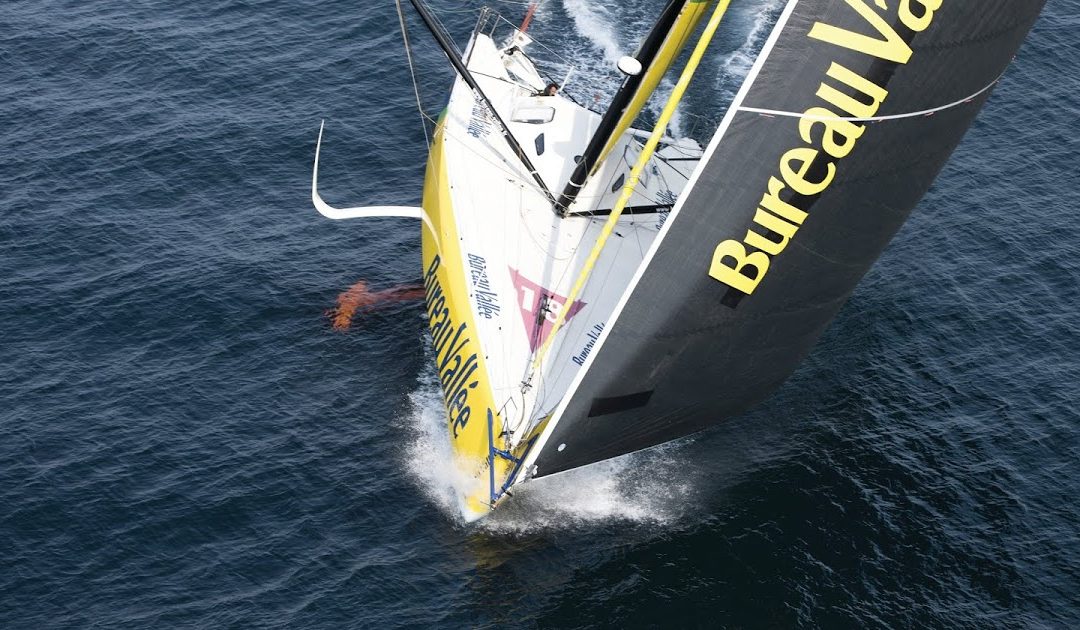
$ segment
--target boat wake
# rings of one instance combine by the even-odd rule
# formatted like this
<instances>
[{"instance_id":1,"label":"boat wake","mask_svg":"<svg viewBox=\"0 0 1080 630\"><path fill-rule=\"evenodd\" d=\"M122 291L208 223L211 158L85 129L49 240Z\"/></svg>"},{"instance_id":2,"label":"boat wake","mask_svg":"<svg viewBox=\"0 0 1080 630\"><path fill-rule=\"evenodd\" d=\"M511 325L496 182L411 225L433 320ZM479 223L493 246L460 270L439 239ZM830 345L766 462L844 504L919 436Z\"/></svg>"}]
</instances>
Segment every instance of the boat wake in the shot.
<instances>
[{"instance_id":1,"label":"boat wake","mask_svg":"<svg viewBox=\"0 0 1080 630\"><path fill-rule=\"evenodd\" d=\"M563 7L573 20L576 31L604 53L604 58L609 67L614 67L623 54L627 54L619 44L618 38L613 26L614 20L607 8L601 4L584 0L563 0Z\"/></svg>"},{"instance_id":2,"label":"boat wake","mask_svg":"<svg viewBox=\"0 0 1080 630\"><path fill-rule=\"evenodd\" d=\"M620 57L634 53L634 46L626 42L636 42L647 36L650 24L640 16L649 12L617 6L610 9L599 3L582 0L562 0L563 8L573 21L576 33L593 47L603 53L601 61L590 63L584 61L595 57L583 51L574 58L584 65L577 70L583 75L581 82L595 87L594 91L611 91L604 97L598 97L603 103L613 95L623 77L614 70ZM669 77L665 76L647 108L652 118L657 118L676 83ZM681 116L677 113L670 126L672 135L682 137ZM617 19L616 11L623 14ZM630 19L626 19L626 15L635 15Z\"/></svg>"},{"instance_id":3,"label":"boat wake","mask_svg":"<svg viewBox=\"0 0 1080 630\"><path fill-rule=\"evenodd\" d=\"M581 51L573 56L580 64L577 69L581 76L575 82L590 86L597 102L605 102L613 93L622 77L613 70L621 55L633 54L634 46L627 43L640 41L648 32L649 22L639 16L649 12L641 7L612 6L583 0L562 0L563 8L573 21L575 33L591 48L603 54L598 57L594 52ZM737 47L715 52L710 64L715 70L715 82L718 91L726 96L725 103L731 99L749 72L756 57L784 5L784 0L759 0L732 8L730 19L735 25L732 30L741 33L746 33L745 38ZM649 118L656 118L674 87L672 77L665 77L646 109ZM670 133L677 138L686 134L680 111L670 125ZM721 115L722 111L696 112L708 118ZM611 93L601 97L601 92ZM582 61L594 58L593 62Z\"/></svg>"},{"instance_id":4,"label":"boat wake","mask_svg":"<svg viewBox=\"0 0 1080 630\"><path fill-rule=\"evenodd\" d=\"M692 495L696 484L676 457L670 457L670 451L684 445L668 445L529 482L516 488L513 493L493 514L470 526L494 534L513 534L551 530L575 529L613 522L636 524L663 525L678 522L696 503ZM432 503L451 520L464 527L466 523L458 499L465 482L452 464L453 456L444 421L445 411L434 375L424 375L416 391L411 394L408 422L413 432L405 454L410 477Z\"/></svg>"},{"instance_id":5,"label":"boat wake","mask_svg":"<svg viewBox=\"0 0 1080 630\"><path fill-rule=\"evenodd\" d=\"M784 0L762 0L752 5L745 5L739 8L742 15L733 13L732 17L742 22L750 22L749 28L743 27L738 30L747 33L745 40L738 48L724 54L720 59L720 71L716 75L717 89L732 96L747 76L756 58L785 4Z\"/></svg>"}]
</instances>

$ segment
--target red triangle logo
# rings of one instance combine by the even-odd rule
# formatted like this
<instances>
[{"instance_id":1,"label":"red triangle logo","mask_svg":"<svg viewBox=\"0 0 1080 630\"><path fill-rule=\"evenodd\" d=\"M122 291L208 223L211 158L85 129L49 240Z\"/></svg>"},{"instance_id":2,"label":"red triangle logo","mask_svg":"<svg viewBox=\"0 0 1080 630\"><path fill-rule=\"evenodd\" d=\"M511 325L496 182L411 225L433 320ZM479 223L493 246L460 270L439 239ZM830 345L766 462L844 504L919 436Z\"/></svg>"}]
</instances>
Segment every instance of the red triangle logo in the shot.
<instances>
[{"instance_id":1,"label":"red triangle logo","mask_svg":"<svg viewBox=\"0 0 1080 630\"><path fill-rule=\"evenodd\" d=\"M522 276L516 269L509 269L515 287L517 301L529 339L530 350L535 352L547 339L561 310L565 307L567 298L551 291ZM574 303L566 317L568 323L586 304L579 300Z\"/></svg>"}]
</instances>

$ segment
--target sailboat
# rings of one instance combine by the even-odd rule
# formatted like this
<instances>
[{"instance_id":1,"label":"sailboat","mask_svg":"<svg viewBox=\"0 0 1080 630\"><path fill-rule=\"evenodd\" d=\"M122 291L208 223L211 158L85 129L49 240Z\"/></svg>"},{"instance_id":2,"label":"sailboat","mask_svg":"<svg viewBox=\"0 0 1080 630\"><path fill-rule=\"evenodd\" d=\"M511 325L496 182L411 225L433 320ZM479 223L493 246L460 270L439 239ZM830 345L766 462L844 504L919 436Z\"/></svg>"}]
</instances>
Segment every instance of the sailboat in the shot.
<instances>
[{"instance_id":1,"label":"sailboat","mask_svg":"<svg viewBox=\"0 0 1080 630\"><path fill-rule=\"evenodd\" d=\"M506 500L518 484L681 438L737 415L766 398L794 371L928 189L1007 68L1041 11L1044 0L788 0L730 107L705 146L670 133L670 122L688 89L710 89L695 77L732 0L669 0L636 52L618 61L622 85L607 108L597 112L576 101L566 82L534 60L528 27L537 3L519 25L484 9L465 50L459 52L423 0L408 0L456 71L456 80L430 146L421 208L332 208L318 196L319 135L311 193L318 211L333 219L403 215L420 220L426 310L465 519L480 519ZM668 75L676 81L655 124L639 126L645 106Z\"/></svg>"}]
</instances>

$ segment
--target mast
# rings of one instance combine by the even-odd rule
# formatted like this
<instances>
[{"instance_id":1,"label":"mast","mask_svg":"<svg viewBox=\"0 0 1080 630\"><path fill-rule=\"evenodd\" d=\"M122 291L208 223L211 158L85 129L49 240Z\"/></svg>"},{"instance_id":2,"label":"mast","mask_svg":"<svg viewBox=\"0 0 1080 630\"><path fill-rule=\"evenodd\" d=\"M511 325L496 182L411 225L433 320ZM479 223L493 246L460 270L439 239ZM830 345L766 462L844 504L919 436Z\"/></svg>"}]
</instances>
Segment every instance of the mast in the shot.
<instances>
[{"instance_id":1,"label":"mast","mask_svg":"<svg viewBox=\"0 0 1080 630\"><path fill-rule=\"evenodd\" d=\"M556 212L562 216L566 215L587 181L610 148L611 143L630 125L648 98L639 98L642 87L655 86L682 46L680 41L673 55L669 53L667 63L654 68L655 64L668 44L680 17L684 15L684 9L691 4L702 4L702 9L697 16L691 16L692 26L696 24L709 0L671 0L664 9L659 19L640 48L636 56L644 71L626 78L613 100L555 205Z\"/></svg>"},{"instance_id":2,"label":"mast","mask_svg":"<svg viewBox=\"0 0 1080 630\"><path fill-rule=\"evenodd\" d=\"M506 123L497 111L493 104L480 87L453 46L439 27L431 14L421 0L409 0L457 72L475 94L482 100L497 122L502 132L502 136L543 192L551 202L555 204L555 197L544 181L536 168L526 154L524 150L514 137Z\"/></svg>"}]
</instances>

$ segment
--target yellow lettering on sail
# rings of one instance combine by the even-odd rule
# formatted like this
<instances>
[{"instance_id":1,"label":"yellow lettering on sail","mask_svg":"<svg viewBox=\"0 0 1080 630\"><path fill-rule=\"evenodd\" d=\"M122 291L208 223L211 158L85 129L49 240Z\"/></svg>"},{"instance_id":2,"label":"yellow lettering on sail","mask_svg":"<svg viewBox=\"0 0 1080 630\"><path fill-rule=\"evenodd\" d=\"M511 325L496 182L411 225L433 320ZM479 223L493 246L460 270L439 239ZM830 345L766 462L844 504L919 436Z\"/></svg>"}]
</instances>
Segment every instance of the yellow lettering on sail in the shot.
<instances>
[{"instance_id":1,"label":"yellow lettering on sail","mask_svg":"<svg viewBox=\"0 0 1080 630\"><path fill-rule=\"evenodd\" d=\"M779 235L780 241L774 241L749 229L744 243L750 246L763 251L771 256L776 256L784 250L793 236L797 233L799 227L760 209L755 214L754 222L769 231L769 233Z\"/></svg>"},{"instance_id":2,"label":"yellow lettering on sail","mask_svg":"<svg viewBox=\"0 0 1080 630\"><path fill-rule=\"evenodd\" d=\"M809 37L890 61L898 63L907 63L912 55L912 49L886 20L861 0L844 0L885 39L879 39L820 22L816 23L809 33Z\"/></svg>"},{"instance_id":3,"label":"yellow lettering on sail","mask_svg":"<svg viewBox=\"0 0 1080 630\"><path fill-rule=\"evenodd\" d=\"M768 184L768 193L764 195L760 204L762 208L764 208L797 225L801 225L809 214L791 204L784 201L779 197L781 191L786 190L781 180L775 177L771 177Z\"/></svg>"},{"instance_id":4,"label":"yellow lettering on sail","mask_svg":"<svg viewBox=\"0 0 1080 630\"><path fill-rule=\"evenodd\" d=\"M723 242L716 248L709 273L711 277L740 291L747 294L752 294L761 280L767 273L770 261L769 256L762 252L755 252L748 255L743 243L733 240ZM734 265L730 266L724 263L729 259L734 259ZM746 275L745 270L753 270L754 276Z\"/></svg>"},{"instance_id":5,"label":"yellow lettering on sail","mask_svg":"<svg viewBox=\"0 0 1080 630\"><path fill-rule=\"evenodd\" d=\"M835 158L840 159L849 155L854 148L858 140L865 131L865 126L842 119L830 110L820 107L807 109L799 123L800 137L809 144L813 144L813 132L815 125L823 126L821 144L826 153Z\"/></svg>"},{"instance_id":6,"label":"yellow lettering on sail","mask_svg":"<svg viewBox=\"0 0 1080 630\"><path fill-rule=\"evenodd\" d=\"M773 259L785 251L806 221L809 209L835 182L839 161L850 156L866 131L865 121L873 120L890 93L885 87L837 62L832 62L815 94L824 104L806 109L798 123L799 136L807 145L787 150L779 159L779 175L768 178L767 188L743 241L725 240L718 245L711 261L710 276L736 290L748 295L754 292L769 272ZM843 0L877 31L879 38L818 22L810 29L809 37L898 64L908 63L913 53L911 47L888 21L864 0ZM929 27L944 0L874 0L874 4L884 12L899 1L899 22L912 31L919 32ZM917 13L911 8L915 3L923 7Z\"/></svg>"},{"instance_id":7,"label":"yellow lettering on sail","mask_svg":"<svg viewBox=\"0 0 1080 630\"><path fill-rule=\"evenodd\" d=\"M942 6L942 0L901 0L899 10L900 19L906 27L916 32L921 32L930 26L933 20L935 12ZM922 5L922 9L920 15L916 16L911 9L912 3Z\"/></svg>"},{"instance_id":8,"label":"yellow lettering on sail","mask_svg":"<svg viewBox=\"0 0 1080 630\"><path fill-rule=\"evenodd\" d=\"M810 182L806 178L820 152L815 149L806 147L789 150L781 159L780 166L781 175L787 185L800 194L809 196L818 194L825 190L831 184L836 172L836 165L830 162L827 166L827 174L820 182Z\"/></svg>"},{"instance_id":9,"label":"yellow lettering on sail","mask_svg":"<svg viewBox=\"0 0 1080 630\"><path fill-rule=\"evenodd\" d=\"M888 97L888 91L880 86L837 63L832 63L826 75L854 89L869 98L869 102L855 98L838 90L834 87L823 82L816 94L821 99L856 118L869 118L876 114L881 104Z\"/></svg>"}]
</instances>

